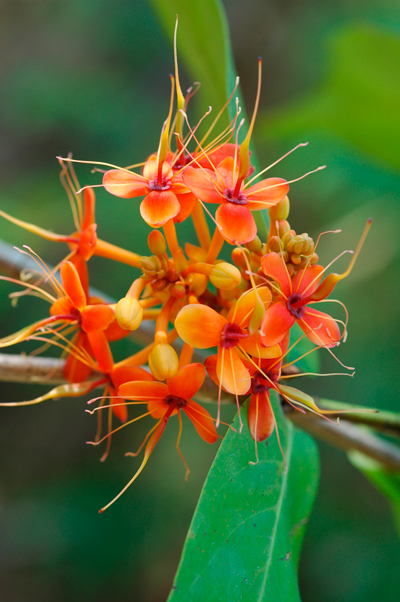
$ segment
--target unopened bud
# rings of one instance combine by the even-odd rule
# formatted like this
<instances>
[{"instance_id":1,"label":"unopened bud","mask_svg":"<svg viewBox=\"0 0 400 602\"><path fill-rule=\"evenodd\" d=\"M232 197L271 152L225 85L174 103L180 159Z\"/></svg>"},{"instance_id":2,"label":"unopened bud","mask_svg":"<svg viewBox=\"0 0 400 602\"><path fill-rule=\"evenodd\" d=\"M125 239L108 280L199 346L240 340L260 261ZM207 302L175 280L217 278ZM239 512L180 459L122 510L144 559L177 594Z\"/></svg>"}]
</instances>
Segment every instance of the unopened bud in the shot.
<instances>
[{"instance_id":1,"label":"unopened bud","mask_svg":"<svg viewBox=\"0 0 400 602\"><path fill-rule=\"evenodd\" d=\"M178 299L182 299L185 297L186 293L186 289L185 285L181 282L176 282L175 284L171 286L170 290L172 295L176 298Z\"/></svg>"},{"instance_id":2,"label":"unopened bud","mask_svg":"<svg viewBox=\"0 0 400 602\"><path fill-rule=\"evenodd\" d=\"M149 277L154 276L161 268L162 270L162 265L158 258L155 256L148 257L144 256L140 260L140 267L144 274Z\"/></svg>"},{"instance_id":3,"label":"unopened bud","mask_svg":"<svg viewBox=\"0 0 400 602\"><path fill-rule=\"evenodd\" d=\"M163 255L166 251L166 242L164 237L162 233L158 230L153 230L148 236L147 240L149 249L153 255L159 256Z\"/></svg>"},{"instance_id":4,"label":"unopened bud","mask_svg":"<svg viewBox=\"0 0 400 602\"><path fill-rule=\"evenodd\" d=\"M237 247L232 250L231 256L232 260L235 264L235 265L244 269L247 269L247 264L244 257L244 254L246 254L249 261L250 261L250 254L248 250L246 249L241 249Z\"/></svg>"},{"instance_id":5,"label":"unopened bud","mask_svg":"<svg viewBox=\"0 0 400 602\"><path fill-rule=\"evenodd\" d=\"M241 279L241 275L239 270L234 266L225 262L222 262L215 265L212 269L210 275L210 280L215 287L222 290L231 290L237 287L240 283Z\"/></svg>"},{"instance_id":6,"label":"unopened bud","mask_svg":"<svg viewBox=\"0 0 400 602\"><path fill-rule=\"evenodd\" d=\"M269 216L271 221L275 221L286 220L289 214L290 208L290 204L289 199L286 195L280 202L273 206L269 208Z\"/></svg>"},{"instance_id":7,"label":"unopened bud","mask_svg":"<svg viewBox=\"0 0 400 602\"><path fill-rule=\"evenodd\" d=\"M141 324L143 316L143 309L138 300L131 297L124 297L118 301L115 311L115 316L119 326L124 329L132 331L137 329Z\"/></svg>"},{"instance_id":8,"label":"unopened bud","mask_svg":"<svg viewBox=\"0 0 400 602\"><path fill-rule=\"evenodd\" d=\"M245 245L246 247L250 252L257 253L261 251L262 245L260 238L256 235L254 239Z\"/></svg>"},{"instance_id":9,"label":"unopened bud","mask_svg":"<svg viewBox=\"0 0 400 602\"><path fill-rule=\"evenodd\" d=\"M163 279L156 280L153 282L151 282L151 285L152 289L156 291L160 291L164 289L167 284L167 280L165 278L161 278Z\"/></svg>"},{"instance_id":10,"label":"unopened bud","mask_svg":"<svg viewBox=\"0 0 400 602\"><path fill-rule=\"evenodd\" d=\"M278 236L273 236L269 239L268 243L269 249L273 252L279 253L281 251L283 246L281 240Z\"/></svg>"},{"instance_id":11,"label":"unopened bud","mask_svg":"<svg viewBox=\"0 0 400 602\"><path fill-rule=\"evenodd\" d=\"M167 343L157 343L154 347L149 356L148 363L151 371L155 378L162 381L173 376L177 373L179 366L179 361L178 356L174 349Z\"/></svg>"}]
</instances>

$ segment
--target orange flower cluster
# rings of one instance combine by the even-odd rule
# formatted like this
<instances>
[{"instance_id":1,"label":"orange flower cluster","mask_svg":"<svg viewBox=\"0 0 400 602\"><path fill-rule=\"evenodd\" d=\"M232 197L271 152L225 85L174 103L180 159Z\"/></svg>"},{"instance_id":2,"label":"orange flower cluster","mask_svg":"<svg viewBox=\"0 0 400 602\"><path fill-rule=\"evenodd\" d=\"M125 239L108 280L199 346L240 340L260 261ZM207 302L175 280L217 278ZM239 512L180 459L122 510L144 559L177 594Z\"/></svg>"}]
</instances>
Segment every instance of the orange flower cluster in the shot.
<instances>
[{"instance_id":1,"label":"orange flower cluster","mask_svg":"<svg viewBox=\"0 0 400 602\"><path fill-rule=\"evenodd\" d=\"M36 282L12 280L50 303L49 316L0 341L1 348L28 340L35 340L59 346L66 360L64 372L67 383L30 403L52 398L83 395L103 386L103 394L89 403L99 402L95 410L100 419L95 444L108 440L103 459L107 456L112 433L142 417L128 418L129 405L147 405L146 414L156 421L143 442L144 458L134 477L113 501L119 497L141 472L171 417L177 415L180 423L178 450L182 424L182 411L189 418L199 435L208 443L216 442L221 413L214 420L206 409L193 400L208 375L218 385L220 399L222 390L235 396L239 407L239 398L250 396L248 417L251 434L257 443L271 436L276 424L270 400L271 388L297 408L320 412L311 397L292 387L283 385L291 328L296 322L315 347L332 350L346 334L346 325L314 307L329 296L336 284L350 272L368 230L368 225L347 272L326 276L326 269L318 264L317 246L307 234L298 235L289 225L289 183L278 176L259 180L266 169L256 176L250 160L249 143L255 120L260 92L259 84L255 109L247 135L240 145L237 140L239 109L230 125L210 143L209 134L199 141L186 116L187 104L191 92L184 98L179 83L177 61L172 86L169 114L162 128L158 150L144 162L141 173L113 166L104 173L102 186L111 194L123 198L143 197L139 208L142 218L152 229L148 236L149 256L141 256L98 238L95 217L95 194L91 186L80 190L71 158L61 159L61 174L72 208L76 231L67 236L55 234L1 212L2 216L15 224L50 240L68 244L69 252L64 261L52 271L29 249L43 274ZM92 297L89 286L88 264L93 254L125 263L137 269L139 274L117 304ZM115 364L110 344L136 330L145 320L154 321L154 341L133 355ZM186 242L183 249L178 241L175 224L191 218L199 243ZM269 210L270 227L266 240L259 238L253 211ZM232 262L222 260L220 254L225 242L230 245ZM200 362L192 363L194 349L211 351ZM101 436L101 415L108 409L107 435ZM112 430L113 415L123 424ZM173 344L178 338L182 341L179 354ZM177 98L177 111L173 117L174 94ZM214 216L210 211L209 205L218 205ZM176 149L171 148L171 139L176 140Z\"/></svg>"}]
</instances>

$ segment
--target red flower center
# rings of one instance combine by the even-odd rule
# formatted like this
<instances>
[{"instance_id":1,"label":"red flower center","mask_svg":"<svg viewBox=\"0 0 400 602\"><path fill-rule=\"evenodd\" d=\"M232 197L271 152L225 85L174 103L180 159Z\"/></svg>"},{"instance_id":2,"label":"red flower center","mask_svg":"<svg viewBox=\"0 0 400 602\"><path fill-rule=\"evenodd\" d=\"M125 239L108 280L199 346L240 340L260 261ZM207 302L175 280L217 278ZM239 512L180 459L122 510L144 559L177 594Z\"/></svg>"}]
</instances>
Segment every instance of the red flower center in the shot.
<instances>
[{"instance_id":1,"label":"red flower center","mask_svg":"<svg viewBox=\"0 0 400 602\"><path fill-rule=\"evenodd\" d=\"M159 178L154 178L156 179L150 180L148 182L148 187L150 191L162 191L169 190L171 187L171 182L170 180L166 178L162 178L161 183L159 183Z\"/></svg>"},{"instance_id":2,"label":"red flower center","mask_svg":"<svg viewBox=\"0 0 400 602\"><path fill-rule=\"evenodd\" d=\"M224 327L221 334L221 346L226 349L229 349L239 344L241 339L247 338L249 335L240 328L240 326L234 323L227 323Z\"/></svg>"},{"instance_id":3,"label":"red flower center","mask_svg":"<svg viewBox=\"0 0 400 602\"><path fill-rule=\"evenodd\" d=\"M287 308L293 317L297 319L301 319L304 315L305 311L305 308L302 303L303 297L300 293L292 293L288 298L286 304Z\"/></svg>"},{"instance_id":4,"label":"red flower center","mask_svg":"<svg viewBox=\"0 0 400 602\"><path fill-rule=\"evenodd\" d=\"M172 395L168 395L164 400L164 402L168 405L174 405L176 409L179 409L184 407L187 405L187 401L184 399L180 397Z\"/></svg>"},{"instance_id":5,"label":"red flower center","mask_svg":"<svg viewBox=\"0 0 400 602\"><path fill-rule=\"evenodd\" d=\"M224 191L223 195L228 202L239 205L245 205L248 203L246 195L242 192L238 192L237 195L234 189L226 188Z\"/></svg>"}]
</instances>

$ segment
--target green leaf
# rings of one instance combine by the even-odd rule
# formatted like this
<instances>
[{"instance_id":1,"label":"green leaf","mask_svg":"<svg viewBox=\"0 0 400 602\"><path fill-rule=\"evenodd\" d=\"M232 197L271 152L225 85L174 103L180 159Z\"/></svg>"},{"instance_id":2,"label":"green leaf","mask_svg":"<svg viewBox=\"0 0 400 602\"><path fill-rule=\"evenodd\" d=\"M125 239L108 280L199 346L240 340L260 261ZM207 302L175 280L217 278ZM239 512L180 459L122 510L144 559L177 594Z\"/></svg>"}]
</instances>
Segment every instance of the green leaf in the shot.
<instances>
[{"instance_id":1,"label":"green leaf","mask_svg":"<svg viewBox=\"0 0 400 602\"><path fill-rule=\"evenodd\" d=\"M159 18L168 38L172 41L176 15L180 18L177 39L178 58L182 59L193 80L201 82L201 87L199 91L204 107L212 106L215 116L222 107L235 87L236 72L230 43L229 30L223 4L218 0L149 0ZM259 235L263 240L267 240L268 211L256 211L254 215ZM228 109L221 118L219 131L226 127L235 114L236 109L234 98L229 105ZM242 110L241 118L245 116L245 109L239 88L235 95L239 100ZM257 171L259 171L253 147L252 163Z\"/></svg>"},{"instance_id":2,"label":"green leaf","mask_svg":"<svg viewBox=\"0 0 400 602\"><path fill-rule=\"evenodd\" d=\"M266 600L300 602L296 572L305 526L315 498L319 474L318 454L314 441L306 434L295 429L283 416L280 407L274 399L273 403L288 469L285 473L285 464L275 432L267 442L258 444L259 462L255 465L249 464L255 460L255 445L247 425L247 403L242 410L244 425L242 434L229 430L222 443L205 483L186 541L181 561L168 602L184 602L235 600L250 602ZM232 427L239 429L239 420L236 416Z\"/></svg>"},{"instance_id":3,"label":"green leaf","mask_svg":"<svg viewBox=\"0 0 400 602\"><path fill-rule=\"evenodd\" d=\"M318 373L320 370L320 352L312 342L308 338L304 336L304 333L298 325L296 321L290 332L290 347L298 341L291 351L286 355L284 365L295 361L295 365L299 368L301 372L307 372Z\"/></svg>"},{"instance_id":4,"label":"green leaf","mask_svg":"<svg viewBox=\"0 0 400 602\"><path fill-rule=\"evenodd\" d=\"M357 451L350 451L348 455L350 462L359 470L363 473L366 477L376 488L387 499L391 505L394 520L397 530L400 536L400 472L394 471L389 469L379 462Z\"/></svg>"},{"instance_id":5,"label":"green leaf","mask_svg":"<svg viewBox=\"0 0 400 602\"><path fill-rule=\"evenodd\" d=\"M374 158L396 168L400 168L400 156L396 149L396 142L400 135L400 73L398 66L400 59L400 37L391 31L376 28L371 25L358 25L343 29L336 34L329 49L329 56L326 80L322 84L319 89L309 95L277 110L264 113L263 120L263 132L265 138L295 137L306 133L321 132L326 136L334 136L348 142Z\"/></svg>"}]
</instances>

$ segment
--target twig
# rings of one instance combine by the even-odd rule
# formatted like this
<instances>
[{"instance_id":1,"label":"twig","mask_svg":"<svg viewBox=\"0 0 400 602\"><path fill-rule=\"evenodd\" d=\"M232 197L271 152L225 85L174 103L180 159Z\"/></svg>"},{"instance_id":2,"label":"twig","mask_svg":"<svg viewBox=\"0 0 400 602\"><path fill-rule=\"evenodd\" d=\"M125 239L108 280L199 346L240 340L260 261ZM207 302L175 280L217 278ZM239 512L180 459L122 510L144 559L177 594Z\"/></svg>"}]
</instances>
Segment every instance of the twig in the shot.
<instances>
[{"instance_id":1,"label":"twig","mask_svg":"<svg viewBox=\"0 0 400 602\"><path fill-rule=\"evenodd\" d=\"M347 451L352 450L358 450L366 455L375 459L383 464L390 469L400 471L400 447L385 441L372 433L364 427L360 427L350 423L346 420L341 419L339 424L334 422L330 422L311 413L303 414L290 408L285 407L285 411L287 416L293 423L313 436L322 440L337 448Z\"/></svg>"}]
</instances>

